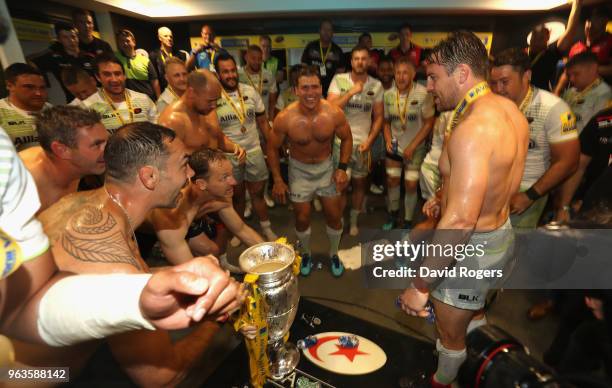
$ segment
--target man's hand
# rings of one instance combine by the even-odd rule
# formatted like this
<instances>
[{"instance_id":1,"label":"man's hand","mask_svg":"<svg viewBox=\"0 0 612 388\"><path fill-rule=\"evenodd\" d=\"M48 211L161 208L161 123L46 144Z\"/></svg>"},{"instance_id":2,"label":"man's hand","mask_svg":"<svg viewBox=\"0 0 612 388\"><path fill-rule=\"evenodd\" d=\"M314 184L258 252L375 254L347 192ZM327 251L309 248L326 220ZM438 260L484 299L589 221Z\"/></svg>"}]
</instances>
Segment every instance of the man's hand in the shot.
<instances>
[{"instance_id":1,"label":"man's hand","mask_svg":"<svg viewBox=\"0 0 612 388\"><path fill-rule=\"evenodd\" d=\"M228 314L239 308L245 296L244 290L235 280L230 278L229 273L221 268L216 258L209 256L195 258L183 264L154 273L140 295L140 306L143 316L159 329L171 330L186 328L193 322L198 322L205 316Z\"/></svg>"},{"instance_id":2,"label":"man's hand","mask_svg":"<svg viewBox=\"0 0 612 388\"><path fill-rule=\"evenodd\" d=\"M425 309L429 298L429 293L424 293L420 291L415 288L407 288L400 297L400 306L404 312L410 315L424 318L428 317L430 313Z\"/></svg>"},{"instance_id":3,"label":"man's hand","mask_svg":"<svg viewBox=\"0 0 612 388\"><path fill-rule=\"evenodd\" d=\"M369 151L371 147L371 143L367 141L364 142L358 146L358 149L362 154L367 152Z\"/></svg>"},{"instance_id":4,"label":"man's hand","mask_svg":"<svg viewBox=\"0 0 612 388\"><path fill-rule=\"evenodd\" d=\"M415 149L410 145L406 147L403 152L403 158L405 162L412 160L412 157L413 159Z\"/></svg>"},{"instance_id":5,"label":"man's hand","mask_svg":"<svg viewBox=\"0 0 612 388\"><path fill-rule=\"evenodd\" d=\"M243 148L236 144L236 147L233 155L237 158L239 164L244 164L246 160L246 152Z\"/></svg>"},{"instance_id":6,"label":"man's hand","mask_svg":"<svg viewBox=\"0 0 612 388\"><path fill-rule=\"evenodd\" d=\"M434 219L438 219L440 216L440 200L437 196L433 196L433 197L426 201L426 202L423 206L422 212L429 218Z\"/></svg>"},{"instance_id":7,"label":"man's hand","mask_svg":"<svg viewBox=\"0 0 612 388\"><path fill-rule=\"evenodd\" d=\"M333 176L333 180L336 185L336 190L339 194L340 193L348 186L348 177L345 171L341 169L336 169Z\"/></svg>"},{"instance_id":8,"label":"man's hand","mask_svg":"<svg viewBox=\"0 0 612 388\"><path fill-rule=\"evenodd\" d=\"M526 194L521 192L515 194L511 197L510 204L510 212L513 214L520 214L524 212L528 207L532 205L534 201L528 198Z\"/></svg>"},{"instance_id":9,"label":"man's hand","mask_svg":"<svg viewBox=\"0 0 612 388\"><path fill-rule=\"evenodd\" d=\"M239 329L241 334L247 338L250 339L254 339L258 332L257 327L250 325L244 325Z\"/></svg>"},{"instance_id":10,"label":"man's hand","mask_svg":"<svg viewBox=\"0 0 612 388\"><path fill-rule=\"evenodd\" d=\"M353 96L362 92L363 91L364 83L359 81L354 83L353 87L349 90L349 94L352 96Z\"/></svg>"},{"instance_id":11,"label":"man's hand","mask_svg":"<svg viewBox=\"0 0 612 388\"><path fill-rule=\"evenodd\" d=\"M285 204L286 202L286 195L289 191L289 189L287 185L284 181L280 180L281 181L275 181L273 185L272 191L272 195L275 201L280 202L278 203Z\"/></svg>"},{"instance_id":12,"label":"man's hand","mask_svg":"<svg viewBox=\"0 0 612 388\"><path fill-rule=\"evenodd\" d=\"M385 145L387 153L392 154L393 154L393 146L391 142L389 141L390 142L385 141Z\"/></svg>"}]
</instances>

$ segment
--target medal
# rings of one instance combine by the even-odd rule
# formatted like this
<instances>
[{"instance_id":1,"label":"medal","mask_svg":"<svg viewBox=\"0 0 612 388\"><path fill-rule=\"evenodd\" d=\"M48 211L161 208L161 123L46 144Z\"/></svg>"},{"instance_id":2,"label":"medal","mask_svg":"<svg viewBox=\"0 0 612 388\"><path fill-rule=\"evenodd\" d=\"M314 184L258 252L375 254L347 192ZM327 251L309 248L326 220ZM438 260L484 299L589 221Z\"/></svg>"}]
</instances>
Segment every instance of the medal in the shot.
<instances>
[{"instance_id":1,"label":"medal","mask_svg":"<svg viewBox=\"0 0 612 388\"><path fill-rule=\"evenodd\" d=\"M398 88L396 88L396 105L401 125L401 129L402 131L406 131L407 127L407 119L406 115L408 106L408 101L409 93L407 93L405 99L405 103L402 111L400 101L401 103L401 98L400 93Z\"/></svg>"},{"instance_id":2,"label":"medal","mask_svg":"<svg viewBox=\"0 0 612 388\"><path fill-rule=\"evenodd\" d=\"M246 128L244 124L246 120L246 112L244 104L244 100L239 88L238 86L237 91L240 108L236 105L231 97L227 93L223 88L222 91L222 97L230 106L236 115L241 125L241 132L244 133L246 132Z\"/></svg>"},{"instance_id":3,"label":"medal","mask_svg":"<svg viewBox=\"0 0 612 388\"><path fill-rule=\"evenodd\" d=\"M262 95L263 89L263 69L260 69L259 78L259 84L257 87L249 74L249 73L245 68L244 72L250 84L258 93L258 94Z\"/></svg>"},{"instance_id":4,"label":"medal","mask_svg":"<svg viewBox=\"0 0 612 388\"><path fill-rule=\"evenodd\" d=\"M122 117L113 103L113 102L104 89L105 88L100 88L103 98L107 103L110 107L114 115L120 122L122 126L126 124ZM134 112L129 95L124 88L124 99L125 99L129 114L129 122L127 123L132 123L134 120Z\"/></svg>"}]
</instances>

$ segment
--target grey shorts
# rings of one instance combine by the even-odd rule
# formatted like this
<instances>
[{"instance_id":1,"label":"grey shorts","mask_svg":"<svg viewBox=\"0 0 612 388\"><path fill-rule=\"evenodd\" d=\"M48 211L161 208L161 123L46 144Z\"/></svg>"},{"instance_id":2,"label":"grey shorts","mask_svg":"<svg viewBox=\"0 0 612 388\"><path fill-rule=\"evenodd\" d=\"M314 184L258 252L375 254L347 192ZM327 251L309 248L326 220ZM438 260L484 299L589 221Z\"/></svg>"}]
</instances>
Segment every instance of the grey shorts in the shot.
<instances>
[{"instance_id":1,"label":"grey shorts","mask_svg":"<svg viewBox=\"0 0 612 388\"><path fill-rule=\"evenodd\" d=\"M432 291L430 295L441 302L464 310L478 310L484 307L487 293L491 288L500 286L503 280L501 277L484 276L480 280L473 274L496 273L493 271L501 271L503 278L507 278L510 265L514 256L514 248L515 236L509 218L502 226L495 230L489 232L473 233L468 244L475 245L480 244L484 245L484 254L480 257L476 256L457 262L455 266L458 274L462 272L472 275L467 276L447 277Z\"/></svg>"},{"instance_id":2,"label":"grey shorts","mask_svg":"<svg viewBox=\"0 0 612 388\"><path fill-rule=\"evenodd\" d=\"M347 175L349 179L352 177L359 178L363 178L367 177L370 171L371 163L371 150L364 153L360 152L358 148L360 146L353 146L351 156L348 163L348 167L346 171ZM333 151L334 167L338 166L340 158L340 144L335 142L333 147Z\"/></svg>"},{"instance_id":3,"label":"grey shorts","mask_svg":"<svg viewBox=\"0 0 612 388\"><path fill-rule=\"evenodd\" d=\"M262 149L258 148L247 152L245 164L239 164L237 158L232 154L227 153L225 154L232 163L234 177L239 183L244 181L251 182L258 182L268 180L268 170Z\"/></svg>"},{"instance_id":4,"label":"grey shorts","mask_svg":"<svg viewBox=\"0 0 612 388\"><path fill-rule=\"evenodd\" d=\"M299 203L304 202L309 202L313 199L315 194L322 197L328 197L338 195L335 184L332 179L335 168L331 157L323 162L315 164L309 164L301 162L289 157L289 188L291 201Z\"/></svg>"}]
</instances>

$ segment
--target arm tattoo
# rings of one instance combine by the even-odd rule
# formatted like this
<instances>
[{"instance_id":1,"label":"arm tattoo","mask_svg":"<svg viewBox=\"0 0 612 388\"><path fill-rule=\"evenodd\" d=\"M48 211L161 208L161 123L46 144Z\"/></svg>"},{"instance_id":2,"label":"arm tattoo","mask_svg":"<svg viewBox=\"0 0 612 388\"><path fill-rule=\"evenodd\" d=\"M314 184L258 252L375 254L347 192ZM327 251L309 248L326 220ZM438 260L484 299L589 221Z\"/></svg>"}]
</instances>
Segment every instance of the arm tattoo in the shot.
<instances>
[{"instance_id":1,"label":"arm tattoo","mask_svg":"<svg viewBox=\"0 0 612 388\"><path fill-rule=\"evenodd\" d=\"M140 270L143 270L135 258L128 245L126 236L122 232L118 231L106 237L102 237L99 235L108 232L118 224L112 214L108 213L105 218L101 210L92 206L85 206L84 210L78 213L70 222L72 228L63 232L61 238L61 242L63 249L77 260L88 262L107 263L121 263L133 265Z\"/></svg>"}]
</instances>

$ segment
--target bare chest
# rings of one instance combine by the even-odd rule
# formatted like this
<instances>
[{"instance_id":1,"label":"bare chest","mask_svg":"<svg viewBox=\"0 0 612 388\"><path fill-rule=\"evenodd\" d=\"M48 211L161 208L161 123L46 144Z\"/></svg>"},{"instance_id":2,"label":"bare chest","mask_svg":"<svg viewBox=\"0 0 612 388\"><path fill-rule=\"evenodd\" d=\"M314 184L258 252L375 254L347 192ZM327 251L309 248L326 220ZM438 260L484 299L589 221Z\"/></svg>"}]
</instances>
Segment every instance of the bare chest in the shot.
<instances>
[{"instance_id":1,"label":"bare chest","mask_svg":"<svg viewBox=\"0 0 612 388\"><path fill-rule=\"evenodd\" d=\"M288 135L290 142L300 145L307 145L313 142L323 143L330 141L334 133L334 125L333 118L326 114L321 114L312 118L301 115L298 115L290 120L289 121Z\"/></svg>"}]
</instances>

